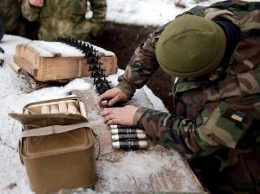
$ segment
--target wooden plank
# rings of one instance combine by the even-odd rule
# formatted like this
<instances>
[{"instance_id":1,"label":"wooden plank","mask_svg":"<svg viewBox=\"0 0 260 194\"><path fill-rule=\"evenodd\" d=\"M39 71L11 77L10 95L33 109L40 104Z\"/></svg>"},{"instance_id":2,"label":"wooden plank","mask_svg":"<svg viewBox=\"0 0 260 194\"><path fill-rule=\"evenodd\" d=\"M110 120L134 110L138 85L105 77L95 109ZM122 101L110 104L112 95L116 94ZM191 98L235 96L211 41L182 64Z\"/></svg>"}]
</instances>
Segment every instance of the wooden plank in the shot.
<instances>
[{"instance_id":1,"label":"wooden plank","mask_svg":"<svg viewBox=\"0 0 260 194\"><path fill-rule=\"evenodd\" d=\"M37 69L34 68L32 64L23 58L20 57L16 55L14 55L13 58L14 62L22 69L26 71L30 74L35 77L37 76Z\"/></svg>"}]
</instances>

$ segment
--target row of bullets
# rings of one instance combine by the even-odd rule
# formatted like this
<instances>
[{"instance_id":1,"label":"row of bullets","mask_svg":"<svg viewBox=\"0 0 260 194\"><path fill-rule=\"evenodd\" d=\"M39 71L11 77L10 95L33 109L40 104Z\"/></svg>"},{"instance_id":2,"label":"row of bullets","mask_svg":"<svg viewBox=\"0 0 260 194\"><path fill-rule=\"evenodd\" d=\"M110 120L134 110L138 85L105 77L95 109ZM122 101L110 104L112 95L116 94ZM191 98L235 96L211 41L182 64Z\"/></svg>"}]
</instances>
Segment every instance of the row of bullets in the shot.
<instances>
[{"instance_id":1,"label":"row of bullets","mask_svg":"<svg viewBox=\"0 0 260 194\"><path fill-rule=\"evenodd\" d=\"M46 104L41 106L41 114L56 114L60 113L67 114L77 114L81 115L86 116L84 113L85 111L84 104L81 102L79 102L77 106L74 101L73 103L72 101L70 102L62 102L54 104Z\"/></svg>"},{"instance_id":2,"label":"row of bullets","mask_svg":"<svg viewBox=\"0 0 260 194\"><path fill-rule=\"evenodd\" d=\"M66 103L53 104L49 106L47 105L43 105L41 108L41 114L55 114L59 113L70 114L80 114L79 110L78 109L74 104L75 103L70 102L66 104Z\"/></svg>"},{"instance_id":3,"label":"row of bullets","mask_svg":"<svg viewBox=\"0 0 260 194\"><path fill-rule=\"evenodd\" d=\"M146 139L146 135L142 129L132 127L121 125L111 125L109 126L110 130L112 139L112 147L116 149L130 150L143 149L147 148L148 143L147 143Z\"/></svg>"}]
</instances>

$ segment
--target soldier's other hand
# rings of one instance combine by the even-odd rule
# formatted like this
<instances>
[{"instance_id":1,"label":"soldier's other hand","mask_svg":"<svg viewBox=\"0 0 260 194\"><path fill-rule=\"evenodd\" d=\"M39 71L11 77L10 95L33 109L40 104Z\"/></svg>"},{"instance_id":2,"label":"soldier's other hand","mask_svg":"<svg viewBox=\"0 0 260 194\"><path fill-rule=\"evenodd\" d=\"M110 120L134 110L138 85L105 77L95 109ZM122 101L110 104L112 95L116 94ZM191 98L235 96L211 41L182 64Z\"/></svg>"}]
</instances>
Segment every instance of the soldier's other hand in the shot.
<instances>
[{"instance_id":1,"label":"soldier's other hand","mask_svg":"<svg viewBox=\"0 0 260 194\"><path fill-rule=\"evenodd\" d=\"M44 0L29 0L29 4L32 6L39 7L43 7L44 3Z\"/></svg>"},{"instance_id":2,"label":"soldier's other hand","mask_svg":"<svg viewBox=\"0 0 260 194\"><path fill-rule=\"evenodd\" d=\"M132 105L128 105L124 107L110 108L105 108L101 113L101 115L102 117L103 115L105 124L109 125L120 124L120 125L133 126L133 122L134 116L136 112L138 109L138 107Z\"/></svg>"},{"instance_id":3,"label":"soldier's other hand","mask_svg":"<svg viewBox=\"0 0 260 194\"><path fill-rule=\"evenodd\" d=\"M102 101L106 100L108 101L107 106L112 106L117 103L120 102L127 102L129 100L127 96L123 91L118 88L113 88L111 89L106 91L106 92L99 96L97 102L99 107L100 107L104 106L102 105Z\"/></svg>"}]
</instances>

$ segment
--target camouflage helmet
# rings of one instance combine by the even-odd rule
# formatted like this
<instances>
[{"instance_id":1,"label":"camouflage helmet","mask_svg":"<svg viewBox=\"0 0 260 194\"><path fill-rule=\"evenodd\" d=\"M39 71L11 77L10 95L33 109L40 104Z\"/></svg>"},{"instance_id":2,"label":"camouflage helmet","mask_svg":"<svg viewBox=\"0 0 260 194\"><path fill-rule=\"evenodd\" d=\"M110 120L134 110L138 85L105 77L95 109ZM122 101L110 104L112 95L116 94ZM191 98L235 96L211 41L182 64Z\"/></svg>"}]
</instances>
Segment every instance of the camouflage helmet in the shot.
<instances>
[{"instance_id":1,"label":"camouflage helmet","mask_svg":"<svg viewBox=\"0 0 260 194\"><path fill-rule=\"evenodd\" d=\"M156 45L156 57L158 62L163 70L167 73L173 76L178 77L188 78L197 77L208 73L215 69L220 63L223 59L226 47L226 37L224 32L219 25L212 21L199 16L189 15L184 15L177 18L170 23L165 29L162 33Z\"/></svg>"}]
</instances>

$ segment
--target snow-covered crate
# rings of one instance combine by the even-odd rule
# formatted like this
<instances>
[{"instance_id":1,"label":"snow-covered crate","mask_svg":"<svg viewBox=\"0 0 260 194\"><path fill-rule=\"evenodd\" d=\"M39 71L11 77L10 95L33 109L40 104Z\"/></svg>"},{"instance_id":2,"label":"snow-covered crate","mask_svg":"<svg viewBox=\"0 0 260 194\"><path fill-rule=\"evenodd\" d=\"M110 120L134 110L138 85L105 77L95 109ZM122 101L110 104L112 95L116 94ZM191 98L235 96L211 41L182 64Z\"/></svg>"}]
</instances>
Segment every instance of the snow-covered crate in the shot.
<instances>
[{"instance_id":1,"label":"snow-covered crate","mask_svg":"<svg viewBox=\"0 0 260 194\"><path fill-rule=\"evenodd\" d=\"M89 60L93 59L86 57L84 53L79 49L75 48L74 46L70 46L64 43L58 42L34 41L29 41L31 42L16 45L16 49L15 54L10 64L18 73L21 68L30 74L37 80L42 82L57 81L62 82L66 82L75 78L84 77L91 77L90 64ZM108 75L115 74L118 68L117 63L117 59L116 55L112 52L101 48L96 46L86 43L84 44L92 46L95 51L96 55L100 57L98 61L104 71L103 70L104 75Z\"/></svg>"},{"instance_id":2,"label":"snow-covered crate","mask_svg":"<svg viewBox=\"0 0 260 194\"><path fill-rule=\"evenodd\" d=\"M81 106L83 102L77 96L57 99L37 102L28 104L24 107L23 114L10 113L9 115L13 118L21 122L23 126L19 144L19 152L21 161L26 168L31 189L36 193L48 193L57 192L63 189L70 189L80 187L89 187L94 185L98 180L96 166L96 162L93 131L88 126L88 122L86 116L85 106Z\"/></svg>"}]
</instances>

